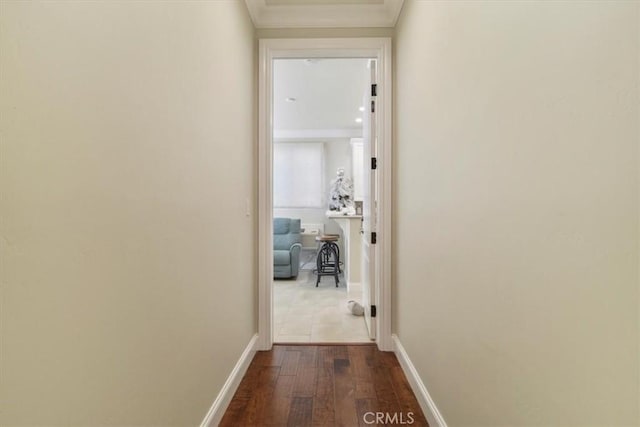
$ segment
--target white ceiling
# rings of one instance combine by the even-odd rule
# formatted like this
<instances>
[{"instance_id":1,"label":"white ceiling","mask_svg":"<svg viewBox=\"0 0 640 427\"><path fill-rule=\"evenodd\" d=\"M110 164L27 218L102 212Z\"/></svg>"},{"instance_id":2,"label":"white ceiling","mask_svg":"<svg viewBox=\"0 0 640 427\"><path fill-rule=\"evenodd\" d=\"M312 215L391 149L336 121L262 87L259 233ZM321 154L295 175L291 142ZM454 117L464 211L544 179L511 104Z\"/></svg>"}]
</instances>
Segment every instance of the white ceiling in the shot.
<instances>
[{"instance_id":1,"label":"white ceiling","mask_svg":"<svg viewBox=\"0 0 640 427\"><path fill-rule=\"evenodd\" d=\"M362 125L354 120L363 115L359 110L363 103L365 91L368 59L280 59L274 61L274 130L276 137L308 137L319 136L348 137L361 136ZM288 102L286 98L296 98L295 102Z\"/></svg>"},{"instance_id":2,"label":"white ceiling","mask_svg":"<svg viewBox=\"0 0 640 427\"><path fill-rule=\"evenodd\" d=\"M313 27L317 28L358 27L393 27L396 22L404 0L245 0L254 25L258 28L300 28Z\"/></svg>"}]
</instances>

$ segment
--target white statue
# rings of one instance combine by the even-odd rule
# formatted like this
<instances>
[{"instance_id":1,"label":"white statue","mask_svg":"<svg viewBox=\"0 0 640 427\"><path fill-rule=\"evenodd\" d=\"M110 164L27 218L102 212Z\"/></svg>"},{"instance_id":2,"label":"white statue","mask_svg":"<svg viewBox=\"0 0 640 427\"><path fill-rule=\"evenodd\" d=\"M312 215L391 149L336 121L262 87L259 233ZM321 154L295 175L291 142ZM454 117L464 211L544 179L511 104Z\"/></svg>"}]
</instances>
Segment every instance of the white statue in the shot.
<instances>
[{"instance_id":1,"label":"white statue","mask_svg":"<svg viewBox=\"0 0 640 427\"><path fill-rule=\"evenodd\" d=\"M337 172L337 176L331 183L330 191L329 210L336 212L336 211L345 214L353 214L355 211L353 197L353 183L351 179L344 176L344 168L338 168Z\"/></svg>"}]
</instances>

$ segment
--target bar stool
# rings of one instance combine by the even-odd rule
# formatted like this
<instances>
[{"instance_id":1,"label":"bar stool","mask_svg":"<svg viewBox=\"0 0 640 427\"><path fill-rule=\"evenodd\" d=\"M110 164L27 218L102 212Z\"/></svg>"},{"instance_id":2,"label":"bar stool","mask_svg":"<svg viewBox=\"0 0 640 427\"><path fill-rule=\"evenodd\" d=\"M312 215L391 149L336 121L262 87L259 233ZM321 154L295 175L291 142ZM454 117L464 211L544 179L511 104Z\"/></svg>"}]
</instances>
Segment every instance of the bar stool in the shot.
<instances>
[{"instance_id":1,"label":"bar stool","mask_svg":"<svg viewBox=\"0 0 640 427\"><path fill-rule=\"evenodd\" d=\"M316 287L318 287L321 276L334 276L336 287L338 287L340 270L340 259L339 248L336 242L338 241L340 235L327 234L316 237L316 242L321 244L317 257L317 268L315 272L317 275Z\"/></svg>"}]
</instances>

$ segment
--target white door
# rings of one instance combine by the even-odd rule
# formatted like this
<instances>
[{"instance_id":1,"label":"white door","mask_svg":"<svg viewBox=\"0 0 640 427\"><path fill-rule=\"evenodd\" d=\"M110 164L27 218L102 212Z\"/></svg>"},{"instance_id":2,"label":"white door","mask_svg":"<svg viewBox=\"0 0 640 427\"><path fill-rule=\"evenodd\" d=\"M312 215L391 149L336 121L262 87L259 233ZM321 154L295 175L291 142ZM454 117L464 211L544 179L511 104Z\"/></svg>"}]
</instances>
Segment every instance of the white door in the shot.
<instances>
[{"instance_id":1,"label":"white door","mask_svg":"<svg viewBox=\"0 0 640 427\"><path fill-rule=\"evenodd\" d=\"M363 303L365 310L365 320L371 340L376 338L375 298L376 276L375 272L376 254L375 236L377 220L376 216L377 200L377 176L374 164L377 150L375 102L376 104L376 60L370 60L364 99L363 130L363 158L364 164L362 169L364 173L363 180L363 201L362 240L363 244L362 251L362 271Z\"/></svg>"}]
</instances>

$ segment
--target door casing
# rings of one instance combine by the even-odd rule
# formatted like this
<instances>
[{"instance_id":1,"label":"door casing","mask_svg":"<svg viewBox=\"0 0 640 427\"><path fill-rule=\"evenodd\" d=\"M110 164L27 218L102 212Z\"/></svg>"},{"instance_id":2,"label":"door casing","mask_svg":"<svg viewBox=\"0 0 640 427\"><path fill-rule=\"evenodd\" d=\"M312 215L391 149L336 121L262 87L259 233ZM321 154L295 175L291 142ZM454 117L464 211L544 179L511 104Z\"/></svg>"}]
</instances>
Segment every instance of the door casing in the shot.
<instances>
[{"instance_id":1,"label":"door casing","mask_svg":"<svg viewBox=\"0 0 640 427\"><path fill-rule=\"evenodd\" d=\"M377 116L378 142L377 168L379 175L379 190L376 255L377 259L374 290L377 307L377 325L376 344L381 351L393 351L391 332L391 270L392 156L392 46L391 38L327 38L323 39L259 39L258 145L258 350L270 350L273 344L273 222L272 183L273 63L274 59L301 58L375 58L379 65L376 112Z\"/></svg>"}]
</instances>

